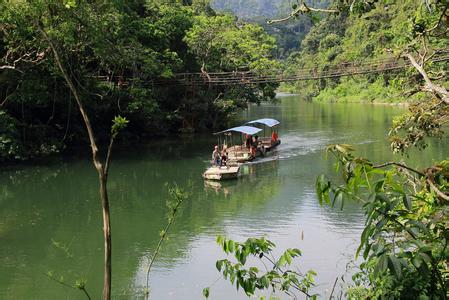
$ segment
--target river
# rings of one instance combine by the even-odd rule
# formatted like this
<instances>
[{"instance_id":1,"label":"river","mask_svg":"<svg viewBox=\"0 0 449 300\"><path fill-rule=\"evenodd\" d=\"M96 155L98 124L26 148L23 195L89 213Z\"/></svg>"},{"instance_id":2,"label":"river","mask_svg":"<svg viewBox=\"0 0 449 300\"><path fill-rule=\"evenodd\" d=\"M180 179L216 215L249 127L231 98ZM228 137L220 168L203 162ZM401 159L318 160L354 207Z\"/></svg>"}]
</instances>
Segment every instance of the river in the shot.
<instances>
[{"instance_id":1,"label":"river","mask_svg":"<svg viewBox=\"0 0 449 300\"><path fill-rule=\"evenodd\" d=\"M276 254L282 249L294 247L301 249L304 255L294 263L302 271L313 269L318 273L316 291L323 297L328 295L336 278L344 275L348 281L352 271L346 269L353 259L364 221L360 206L356 203L346 203L343 210L320 206L315 195L315 178L322 173L333 174L332 161L327 159L323 149L330 143L349 143L355 145L359 154L378 162L394 159L403 159L412 166L418 167L443 158L449 151L447 140L432 143L425 152L412 151L409 157L400 157L392 154L388 146L387 131L393 117L404 111L404 107L362 104L330 104L306 102L295 96L279 97L279 103L252 106L239 117L241 121L265 117L275 118L281 121L280 136L282 143L271 156L245 166L241 179L221 184L206 184L201 177L216 142L212 135L199 135L184 138L159 140L140 146L115 151L110 172L109 186L112 216L113 252L113 296L120 299L136 298L136 290L143 288L148 257L155 248L161 230L166 222L167 185L175 184L190 191L190 198L183 204L180 212L150 276L151 299L201 299L201 290L211 284L211 299L248 299L245 295L223 280L215 280L221 276L215 268L215 261L226 257L215 242L216 235L223 235L241 241L249 237L266 236L277 245ZM3 168L0 173L0 299L85 299L81 292L63 286L44 275L48 272L70 284L79 278L87 279L87 290L98 300L102 287L103 251L101 212L98 198L97 175L89 159L82 156L62 156L41 164ZM338 290L342 281L337 282Z\"/></svg>"}]
</instances>

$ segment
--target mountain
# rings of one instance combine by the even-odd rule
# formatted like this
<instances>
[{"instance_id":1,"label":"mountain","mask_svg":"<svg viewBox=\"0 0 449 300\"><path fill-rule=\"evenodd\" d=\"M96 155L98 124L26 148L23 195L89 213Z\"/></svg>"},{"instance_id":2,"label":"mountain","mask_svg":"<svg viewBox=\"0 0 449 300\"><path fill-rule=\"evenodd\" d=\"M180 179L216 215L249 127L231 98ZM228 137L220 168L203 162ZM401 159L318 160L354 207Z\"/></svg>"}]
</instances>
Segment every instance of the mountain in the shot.
<instances>
[{"instance_id":1,"label":"mountain","mask_svg":"<svg viewBox=\"0 0 449 300\"><path fill-rule=\"evenodd\" d=\"M299 50L301 42L307 33L309 32L313 25L312 18L308 15L300 16L297 18L286 22L268 25L267 20L273 19L286 16L291 12L293 4L298 2L294 0L279 0L275 1L265 0L211 0L212 7L218 12L224 13L228 12L233 14L247 22L256 23L262 26L268 33L276 38L277 44L277 51L275 55L280 59L285 59L294 51ZM328 7L330 0L310 0L305 3L312 7Z\"/></svg>"}]
</instances>

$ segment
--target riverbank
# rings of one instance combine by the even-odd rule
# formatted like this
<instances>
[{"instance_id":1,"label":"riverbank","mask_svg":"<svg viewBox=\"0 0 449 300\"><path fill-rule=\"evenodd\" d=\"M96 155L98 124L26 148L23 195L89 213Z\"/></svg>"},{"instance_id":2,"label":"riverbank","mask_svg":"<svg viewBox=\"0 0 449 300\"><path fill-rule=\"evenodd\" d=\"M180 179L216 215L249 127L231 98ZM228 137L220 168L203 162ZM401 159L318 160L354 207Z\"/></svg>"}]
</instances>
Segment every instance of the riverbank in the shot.
<instances>
[{"instance_id":1,"label":"riverbank","mask_svg":"<svg viewBox=\"0 0 449 300\"><path fill-rule=\"evenodd\" d=\"M352 78L350 79L343 79L339 84L321 89L315 84L306 85L298 84L291 85L287 84L282 85L279 89L283 93L296 93L301 95L305 98L314 102L329 103L354 103L391 105L406 106L421 99L424 95L421 93L416 93L408 97L399 84L392 84L386 85L383 81L379 79L372 83L370 83L365 80L357 80Z\"/></svg>"}]
</instances>

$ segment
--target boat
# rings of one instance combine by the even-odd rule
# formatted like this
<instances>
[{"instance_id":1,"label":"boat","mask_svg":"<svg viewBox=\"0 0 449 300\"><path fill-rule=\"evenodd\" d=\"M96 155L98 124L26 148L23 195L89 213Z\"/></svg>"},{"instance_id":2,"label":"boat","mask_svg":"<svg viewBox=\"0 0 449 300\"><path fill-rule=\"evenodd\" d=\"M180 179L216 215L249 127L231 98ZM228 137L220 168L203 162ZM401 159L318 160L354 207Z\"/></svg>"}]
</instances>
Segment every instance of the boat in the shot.
<instances>
[{"instance_id":1,"label":"boat","mask_svg":"<svg viewBox=\"0 0 449 300\"><path fill-rule=\"evenodd\" d=\"M259 137L260 144L265 152L271 151L273 149L278 146L281 142L281 141L278 136L278 132L277 127L280 123L278 120L270 118L261 118L263 119L259 119L248 122L244 125L255 125L253 126L263 125L263 137ZM267 136L266 131L266 127L270 128L270 134L271 135Z\"/></svg>"},{"instance_id":2,"label":"boat","mask_svg":"<svg viewBox=\"0 0 449 300\"><path fill-rule=\"evenodd\" d=\"M203 173L203 178L209 180L222 180L233 179L237 178L239 174L240 166L213 166L209 168Z\"/></svg>"},{"instance_id":3,"label":"boat","mask_svg":"<svg viewBox=\"0 0 449 300\"><path fill-rule=\"evenodd\" d=\"M222 149L226 149L227 155L226 165L220 166L215 165L208 168L202 175L205 180L219 180L234 179L239 176L240 164L254 160L258 156L264 155L280 144L281 141L278 138L276 127L280 122L274 119L265 118L248 122L242 126L235 127L214 133L218 138L218 149L221 153ZM265 136L266 128L260 128L252 126L254 124L261 124L270 128L270 136ZM253 137L256 137L258 147L250 146L254 144ZM256 134L260 133L263 129L264 133L260 139Z\"/></svg>"},{"instance_id":4,"label":"boat","mask_svg":"<svg viewBox=\"0 0 449 300\"><path fill-rule=\"evenodd\" d=\"M228 164L244 163L247 162L252 161L255 157L259 156L263 153L258 150L252 155L250 148L245 145L245 140L246 136L251 136L259 133L263 129L251 126L245 125L243 126L234 127L229 129L214 133L216 135L219 137L218 144L222 150L225 146L228 154ZM235 136L236 132L239 136Z\"/></svg>"}]
</instances>

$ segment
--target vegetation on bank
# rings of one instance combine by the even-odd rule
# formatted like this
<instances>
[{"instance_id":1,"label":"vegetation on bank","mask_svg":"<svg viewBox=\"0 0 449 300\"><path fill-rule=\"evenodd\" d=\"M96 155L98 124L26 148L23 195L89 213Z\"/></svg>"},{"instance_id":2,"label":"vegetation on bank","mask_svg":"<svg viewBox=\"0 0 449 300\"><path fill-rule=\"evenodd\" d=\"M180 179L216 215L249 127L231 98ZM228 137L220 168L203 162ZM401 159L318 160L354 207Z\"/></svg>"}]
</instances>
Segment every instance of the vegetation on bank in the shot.
<instances>
[{"instance_id":1,"label":"vegetation on bank","mask_svg":"<svg viewBox=\"0 0 449 300\"><path fill-rule=\"evenodd\" d=\"M86 143L83 125L69 89L55 65L50 49L38 29L39 24L47 28L49 37L55 44L85 105L100 142L106 141L110 131L110 120L116 115L122 115L131 122L121 138L132 140L152 136L158 136L185 131L211 130L223 126L233 114L245 107L250 102L258 102L274 99L276 84L264 84L242 87L158 86L151 84L154 78L170 78L174 73L191 72L213 72L243 70L264 72L276 63L271 58L276 45L273 38L269 37L259 26L240 22L234 16L217 14L205 0L186 1L168 0L103 2L99 1L34 1L31 5L27 2L1 0L0 21L0 125L0 160L17 160L40 156L59 151L73 144Z\"/></svg>"},{"instance_id":2,"label":"vegetation on bank","mask_svg":"<svg viewBox=\"0 0 449 300\"><path fill-rule=\"evenodd\" d=\"M357 13L350 13L348 8L336 14L330 14L314 27L302 41L300 52L294 53L287 59L287 74L294 74L299 69L312 69L318 72L332 68L340 64L350 62L363 62L372 61L389 57L400 57L400 52L419 36L422 29L436 22L438 17L419 1L407 0L403 1L372 2L352 8L357 9ZM327 79L323 79L316 81L305 81L282 85L281 89L288 91L299 93L307 98L319 101L340 102L398 102L415 101L423 98L423 93L415 90L421 79L412 68L404 71ZM436 49L448 48L449 40L446 34L438 37L429 37L427 46ZM430 65L433 74L438 77L449 68L449 62Z\"/></svg>"}]
</instances>

